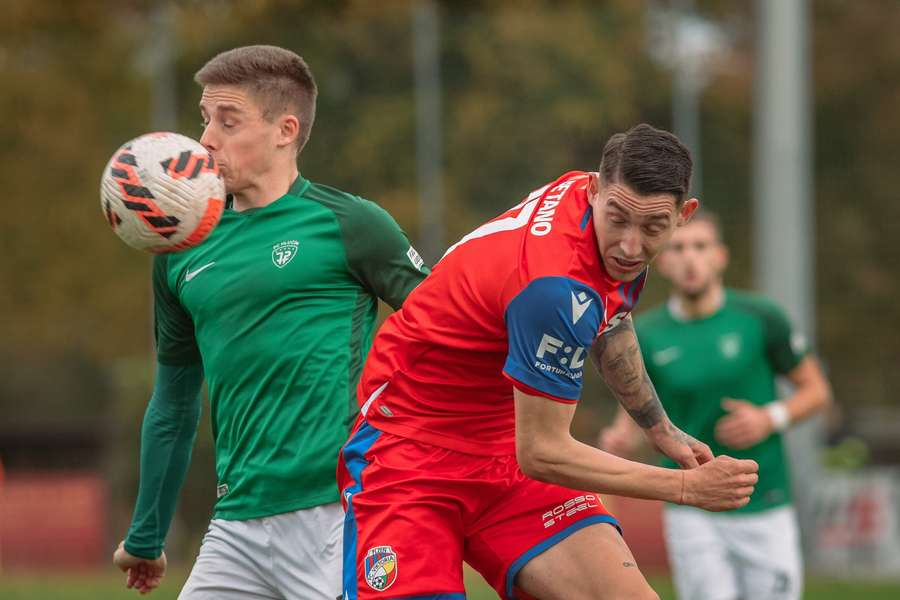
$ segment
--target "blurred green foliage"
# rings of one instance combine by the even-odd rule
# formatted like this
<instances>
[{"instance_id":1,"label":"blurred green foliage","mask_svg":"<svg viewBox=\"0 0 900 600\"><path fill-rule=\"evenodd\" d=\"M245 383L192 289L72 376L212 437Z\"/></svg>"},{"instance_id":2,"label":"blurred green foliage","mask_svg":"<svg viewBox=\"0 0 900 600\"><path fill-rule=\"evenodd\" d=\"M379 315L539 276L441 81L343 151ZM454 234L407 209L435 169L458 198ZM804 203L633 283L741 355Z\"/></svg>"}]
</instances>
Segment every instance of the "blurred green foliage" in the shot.
<instances>
[{"instance_id":1,"label":"blurred green foliage","mask_svg":"<svg viewBox=\"0 0 900 600\"><path fill-rule=\"evenodd\" d=\"M0 251L0 313L6 316L0 341L0 430L50 431L54 426L90 428L104 443L116 507L114 530L124 532L135 490L138 430L152 380L152 343L148 256L126 249L107 228L100 214L97 187L102 168L118 144L152 129L153 3L127 1L6 0L0 20L0 114L0 179L5 183ZM447 244L566 170L595 168L607 137L640 121L670 127L670 75L646 53L646 2L627 0L490 2L440 2ZM818 345L847 416L863 404L891 404L900 385L900 322L897 231L900 220L898 153L900 146L900 36L900 15L894 0L869 0L864 8L845 0L812 1L817 257ZM280 44L304 55L316 74L320 89L318 119L300 165L306 176L379 201L416 240L417 221L411 1L185 0L173 4L178 130L197 138L200 133L194 72L218 51L250 43ZM732 285L750 286L753 23L752 4L733 0L697 1L700 12L730 26L735 45L703 96L704 203L721 214L733 261L728 278ZM204 525L214 497L210 433L204 421L175 533L182 532L188 548ZM591 378L575 426L576 436L590 440L613 409L595 376ZM665 297L665 282L653 276L641 300L644 309Z\"/></svg>"}]
</instances>

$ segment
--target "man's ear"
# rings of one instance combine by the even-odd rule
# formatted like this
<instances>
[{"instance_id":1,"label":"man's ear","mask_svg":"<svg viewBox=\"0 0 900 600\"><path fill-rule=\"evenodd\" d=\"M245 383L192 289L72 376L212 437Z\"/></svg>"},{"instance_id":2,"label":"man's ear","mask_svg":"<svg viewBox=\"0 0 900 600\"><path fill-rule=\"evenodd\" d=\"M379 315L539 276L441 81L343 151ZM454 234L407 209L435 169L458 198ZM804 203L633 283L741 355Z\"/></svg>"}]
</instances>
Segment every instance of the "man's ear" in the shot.
<instances>
[{"instance_id":1,"label":"man's ear","mask_svg":"<svg viewBox=\"0 0 900 600\"><path fill-rule=\"evenodd\" d=\"M680 227L684 225L689 221L691 217L700 206L699 200L696 198L691 198L684 202L679 212L676 224Z\"/></svg>"},{"instance_id":2,"label":"man's ear","mask_svg":"<svg viewBox=\"0 0 900 600\"><path fill-rule=\"evenodd\" d=\"M591 203L595 202L599 198L600 188L600 178L599 173L591 172L589 175L588 198Z\"/></svg>"},{"instance_id":3,"label":"man's ear","mask_svg":"<svg viewBox=\"0 0 900 600\"><path fill-rule=\"evenodd\" d=\"M287 114L279 118L279 146L285 146L294 144L298 139L300 132L300 122L296 115Z\"/></svg>"},{"instance_id":4,"label":"man's ear","mask_svg":"<svg viewBox=\"0 0 900 600\"><path fill-rule=\"evenodd\" d=\"M726 270L730 260L730 253L728 247L726 246L720 241L717 248L717 268L720 274Z\"/></svg>"}]
</instances>

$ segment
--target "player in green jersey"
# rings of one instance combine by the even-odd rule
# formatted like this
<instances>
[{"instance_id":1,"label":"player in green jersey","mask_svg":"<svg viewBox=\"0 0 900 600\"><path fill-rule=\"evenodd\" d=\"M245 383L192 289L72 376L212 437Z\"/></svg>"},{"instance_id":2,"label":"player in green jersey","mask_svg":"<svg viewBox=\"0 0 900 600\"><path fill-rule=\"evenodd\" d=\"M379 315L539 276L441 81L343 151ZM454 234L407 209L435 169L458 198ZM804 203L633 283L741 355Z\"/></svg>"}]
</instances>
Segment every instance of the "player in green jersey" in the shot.
<instances>
[{"instance_id":1,"label":"player in green jersey","mask_svg":"<svg viewBox=\"0 0 900 600\"><path fill-rule=\"evenodd\" d=\"M788 427L828 407L831 390L815 359L807 353L802 336L793 331L781 309L764 297L723 287L722 276L728 257L716 218L709 213L697 212L689 224L676 231L658 260L658 270L673 283L669 302L637 318L636 328L646 367L668 414L689 434L708 444L714 453L756 460L759 465L759 480L749 504L732 512L713 514L682 506L666 505L664 515L666 541L680 600L800 599L802 588L802 567L796 519L791 503L788 471L781 433ZM601 435L602 448L625 457L634 455L643 436L628 415L622 411ZM776 378L784 374L794 386L793 395L779 400L776 395Z\"/></svg>"},{"instance_id":2,"label":"player in green jersey","mask_svg":"<svg viewBox=\"0 0 900 600\"><path fill-rule=\"evenodd\" d=\"M307 64L293 52L270 46L253 46L227 51L213 58L194 77L203 88L200 109L205 128L200 142L214 155L223 174L231 202L209 239L196 248L155 258L153 272L158 367L155 386L142 427L139 493L130 530L114 556L114 563L128 574L127 585L145 593L158 586L166 567L163 545L189 461L200 412L202 379L208 383L218 482L214 515L193 569L179 597L189 600L272 599L333 599L340 595L342 511L335 476L337 455L356 412L355 385L371 342L379 297L396 309L428 272L403 232L386 212L367 200L305 179L299 172L296 159L308 139L315 114L316 85Z\"/></svg>"}]
</instances>

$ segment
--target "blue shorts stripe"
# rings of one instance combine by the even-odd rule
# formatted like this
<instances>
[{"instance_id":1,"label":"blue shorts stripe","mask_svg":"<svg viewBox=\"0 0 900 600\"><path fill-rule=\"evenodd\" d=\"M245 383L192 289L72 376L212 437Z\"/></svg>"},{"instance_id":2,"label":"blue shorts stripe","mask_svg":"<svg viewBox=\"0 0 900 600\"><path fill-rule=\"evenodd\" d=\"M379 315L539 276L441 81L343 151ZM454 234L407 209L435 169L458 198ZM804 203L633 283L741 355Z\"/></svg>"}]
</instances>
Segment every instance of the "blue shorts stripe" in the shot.
<instances>
[{"instance_id":1,"label":"blue shorts stripe","mask_svg":"<svg viewBox=\"0 0 900 600\"><path fill-rule=\"evenodd\" d=\"M438 594L420 595L399 598L395 600L466 600L466 595L463 593L440 593Z\"/></svg>"},{"instance_id":2,"label":"blue shorts stripe","mask_svg":"<svg viewBox=\"0 0 900 600\"><path fill-rule=\"evenodd\" d=\"M348 471L354 482L352 486L343 491L346 499L347 509L345 516L343 558L343 578L344 600L356 600L358 595L356 571L357 549L357 527L352 504L352 496L363 490L362 481L362 472L368 464L365 455L382 433L364 421L342 450L342 458Z\"/></svg>"},{"instance_id":3,"label":"blue shorts stripe","mask_svg":"<svg viewBox=\"0 0 900 600\"><path fill-rule=\"evenodd\" d=\"M506 596L514 600L513 589L515 578L519 571L532 559L581 529L597 523L607 523L616 527L621 533L621 529L616 519L609 515L594 515L582 519L550 537L545 539L523 554L511 564L506 575Z\"/></svg>"}]
</instances>

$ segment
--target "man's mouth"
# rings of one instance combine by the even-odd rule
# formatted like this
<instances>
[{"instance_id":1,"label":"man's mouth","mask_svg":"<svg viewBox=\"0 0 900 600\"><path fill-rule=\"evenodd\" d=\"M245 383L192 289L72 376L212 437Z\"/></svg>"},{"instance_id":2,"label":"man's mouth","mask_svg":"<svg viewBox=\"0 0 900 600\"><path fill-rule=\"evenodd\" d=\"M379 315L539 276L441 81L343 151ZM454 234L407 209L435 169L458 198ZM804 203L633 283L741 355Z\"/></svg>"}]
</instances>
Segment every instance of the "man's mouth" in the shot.
<instances>
[{"instance_id":1,"label":"man's mouth","mask_svg":"<svg viewBox=\"0 0 900 600\"><path fill-rule=\"evenodd\" d=\"M642 261L638 260L632 261L613 256L611 259L615 266L623 271L628 272L634 270L642 265Z\"/></svg>"}]
</instances>

